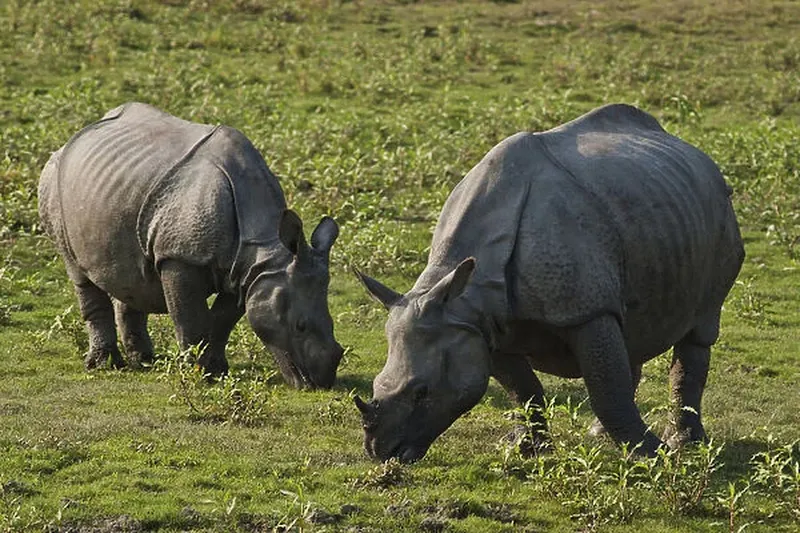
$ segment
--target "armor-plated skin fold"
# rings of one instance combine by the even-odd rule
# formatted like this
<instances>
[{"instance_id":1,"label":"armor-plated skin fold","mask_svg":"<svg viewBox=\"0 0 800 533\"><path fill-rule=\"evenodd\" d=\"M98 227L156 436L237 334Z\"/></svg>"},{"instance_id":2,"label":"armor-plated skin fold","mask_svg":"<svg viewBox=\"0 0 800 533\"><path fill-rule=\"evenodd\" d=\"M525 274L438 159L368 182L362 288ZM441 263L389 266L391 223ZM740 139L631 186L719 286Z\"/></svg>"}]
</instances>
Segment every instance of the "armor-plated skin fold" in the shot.
<instances>
[{"instance_id":1,"label":"armor-plated skin fold","mask_svg":"<svg viewBox=\"0 0 800 533\"><path fill-rule=\"evenodd\" d=\"M90 368L101 365L110 356L115 367L125 364L116 348L115 321L132 363L150 362L153 350L146 329L146 314L170 312L182 347L199 344L204 350L199 363L213 374L227 372L224 348L232 328L245 312L257 335L272 349L287 380L296 387L331 386L342 351L333 336L333 324L327 309L328 255L339 231L335 222L327 216L314 231L311 247L306 243L300 219L287 208L281 187L258 151L242 133L230 127L198 124L179 119L146 104L128 103L109 112L99 121L81 130L53 155L42 173L39 188L39 209L42 225L64 258L69 277L73 281L91 341L85 364ZM205 301L212 293L218 295L210 309Z\"/></svg>"},{"instance_id":2,"label":"armor-plated skin fold","mask_svg":"<svg viewBox=\"0 0 800 533\"><path fill-rule=\"evenodd\" d=\"M517 133L498 144L463 178L446 201L434 233L428 264L412 289L404 296L359 273L367 289L391 311L386 327L389 344L388 360L375 382L373 402L358 402L365 419L365 445L369 454L384 460L396 456L406 461L420 458L438 435L482 397L493 375L517 402L543 406L543 391L534 369L563 377L583 377L598 420L616 442L638 446L641 453L652 454L663 442L646 428L633 400L641 364L673 347L672 379L674 418L666 436L670 445L706 438L700 419L700 401L707 377L710 347L718 337L720 308L740 269L745 254L728 187L714 162L698 149L665 132L653 117L628 105L608 105L543 133ZM539 417L530 450L547 444L545 421Z\"/></svg>"}]
</instances>

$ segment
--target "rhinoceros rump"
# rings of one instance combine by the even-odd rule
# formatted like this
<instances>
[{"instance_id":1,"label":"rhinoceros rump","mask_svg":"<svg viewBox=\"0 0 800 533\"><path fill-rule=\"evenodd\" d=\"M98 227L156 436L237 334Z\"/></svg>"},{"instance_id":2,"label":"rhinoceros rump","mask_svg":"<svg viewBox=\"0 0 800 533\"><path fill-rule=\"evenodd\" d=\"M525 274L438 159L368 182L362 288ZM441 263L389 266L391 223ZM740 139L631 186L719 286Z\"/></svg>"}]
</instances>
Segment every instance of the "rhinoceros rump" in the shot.
<instances>
[{"instance_id":1,"label":"rhinoceros rump","mask_svg":"<svg viewBox=\"0 0 800 533\"><path fill-rule=\"evenodd\" d=\"M401 295L365 275L358 275L370 293L390 310L386 328L389 344L387 364L374 381L372 402L355 401L363 415L366 452L384 461L393 456L409 462L423 457L433 440L484 396L490 375L498 380L514 400L543 406L543 389L533 370L585 380L594 413L615 442L639 446L639 452L652 455L663 442L646 428L634 402L635 381L644 362L674 347L670 374L675 411L668 445L705 438L700 406L709 366L710 347L718 337L720 308L741 267L744 251L728 188L715 164L704 153L665 132L653 117L631 106L610 104L544 133L519 133L501 142L458 184L446 202L434 234L428 265L408 294ZM544 419L536 419L532 447L547 444Z\"/></svg>"},{"instance_id":2,"label":"rhinoceros rump","mask_svg":"<svg viewBox=\"0 0 800 533\"><path fill-rule=\"evenodd\" d=\"M39 210L43 228L58 247L76 291L91 343L85 362L88 369L101 365L110 357L113 367L125 365L117 347L115 317L129 359L136 364L152 361L153 349L146 327L147 313L170 313L181 346L201 345L200 365L215 375L228 371L224 349L232 329L245 312L254 331L272 351L286 380L296 387L331 387L343 349L334 339L332 322L327 306L329 252L338 235L338 225L326 216L313 232L310 246L306 243L300 218L286 207L281 187L250 140L233 128L189 123L144 104L128 103L109 112L101 120L84 128L53 154L42 173L39 188ZM207 299L212 293L217 295L209 310Z\"/></svg>"}]
</instances>

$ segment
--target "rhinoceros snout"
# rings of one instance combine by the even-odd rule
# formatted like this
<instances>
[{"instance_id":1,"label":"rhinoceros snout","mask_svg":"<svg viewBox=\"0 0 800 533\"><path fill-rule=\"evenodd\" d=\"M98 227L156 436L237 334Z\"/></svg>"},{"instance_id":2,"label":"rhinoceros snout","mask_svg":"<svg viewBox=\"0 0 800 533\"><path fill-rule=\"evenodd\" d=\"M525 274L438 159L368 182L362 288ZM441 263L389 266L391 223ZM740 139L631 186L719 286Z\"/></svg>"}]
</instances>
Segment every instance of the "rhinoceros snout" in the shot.
<instances>
[{"instance_id":1,"label":"rhinoceros snout","mask_svg":"<svg viewBox=\"0 0 800 533\"><path fill-rule=\"evenodd\" d=\"M335 346L328 355L323 359L329 361L328 368L315 377L313 381L313 385L322 389L329 389L334 385L338 367L344 353L343 347L337 342L334 342Z\"/></svg>"}]
</instances>

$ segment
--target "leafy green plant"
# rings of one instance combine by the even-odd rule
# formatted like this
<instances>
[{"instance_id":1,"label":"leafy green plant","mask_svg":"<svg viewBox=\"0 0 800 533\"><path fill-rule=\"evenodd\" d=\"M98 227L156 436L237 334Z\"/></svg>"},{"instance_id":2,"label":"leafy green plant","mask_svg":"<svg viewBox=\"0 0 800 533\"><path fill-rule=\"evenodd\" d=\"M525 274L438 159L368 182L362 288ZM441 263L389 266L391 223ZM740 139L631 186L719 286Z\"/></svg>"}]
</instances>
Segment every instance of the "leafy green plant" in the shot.
<instances>
[{"instance_id":1,"label":"leafy green plant","mask_svg":"<svg viewBox=\"0 0 800 533\"><path fill-rule=\"evenodd\" d=\"M173 350L155 364L160 380L167 382L174 391L169 400L178 402L188 407L194 417L203 419L248 426L260 425L265 421L274 404L273 389L268 383L276 374L273 370L254 375L245 371L237 373L232 372L216 380L212 380L209 375L203 374L196 363L198 356L198 346L183 350Z\"/></svg>"},{"instance_id":2,"label":"leafy green plant","mask_svg":"<svg viewBox=\"0 0 800 533\"><path fill-rule=\"evenodd\" d=\"M412 480L412 476L407 467L401 463L394 457L372 468L361 476L355 478L350 481L350 485L357 488L371 488L386 489L398 486L406 485Z\"/></svg>"},{"instance_id":3,"label":"leafy green plant","mask_svg":"<svg viewBox=\"0 0 800 533\"><path fill-rule=\"evenodd\" d=\"M743 505L742 501L751 489L751 486L748 481L743 482L740 489L738 481L728 482L727 491L716 496L716 500L727 511L728 519L727 524L729 533L741 533L752 523L748 522L737 526L737 516L743 512Z\"/></svg>"},{"instance_id":4,"label":"leafy green plant","mask_svg":"<svg viewBox=\"0 0 800 533\"><path fill-rule=\"evenodd\" d=\"M88 335L85 329L84 322L73 305L70 305L54 318L48 329L36 332L36 341L40 346L49 341L56 335L63 335L69 340L75 351L75 353L82 356L89 348L89 344Z\"/></svg>"},{"instance_id":5,"label":"leafy green plant","mask_svg":"<svg viewBox=\"0 0 800 533\"><path fill-rule=\"evenodd\" d=\"M659 449L657 461L649 464L648 473L652 488L663 500L672 513L679 514L687 514L699 511L709 491L713 475L723 466L718 460L724 445L715 446L711 440L709 443L700 443L695 447L683 448L676 450Z\"/></svg>"},{"instance_id":6,"label":"leafy green plant","mask_svg":"<svg viewBox=\"0 0 800 533\"><path fill-rule=\"evenodd\" d=\"M769 450L755 454L751 460L753 471L751 479L752 484L775 499L778 506L785 509L796 519L800 519L800 441L794 441L788 444L779 445L772 438L770 442L771 446Z\"/></svg>"},{"instance_id":7,"label":"leafy green plant","mask_svg":"<svg viewBox=\"0 0 800 533\"><path fill-rule=\"evenodd\" d=\"M757 288L758 280L756 276L752 275L744 280L736 280L731 296L728 301L733 308L735 313L741 318L758 326L765 326L769 324L769 308L765 296Z\"/></svg>"}]
</instances>

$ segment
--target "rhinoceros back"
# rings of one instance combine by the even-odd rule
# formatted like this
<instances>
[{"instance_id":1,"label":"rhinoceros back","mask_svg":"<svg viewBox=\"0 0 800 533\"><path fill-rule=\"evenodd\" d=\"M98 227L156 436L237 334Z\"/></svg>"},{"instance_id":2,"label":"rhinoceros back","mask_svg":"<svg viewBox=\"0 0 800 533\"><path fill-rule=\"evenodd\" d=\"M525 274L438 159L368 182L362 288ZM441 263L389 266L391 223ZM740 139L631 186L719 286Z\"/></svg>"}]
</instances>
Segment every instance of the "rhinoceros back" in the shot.
<instances>
[{"instance_id":1,"label":"rhinoceros back","mask_svg":"<svg viewBox=\"0 0 800 533\"><path fill-rule=\"evenodd\" d=\"M552 202L553 196L546 193L539 204L532 194L526 218L528 242L517 243L527 250L533 247L541 251L524 253L520 264L539 265L538 274L547 269L537 256L552 265L591 263L591 257L605 255L605 259L588 270L569 266L578 277L551 275L549 283L541 283L547 278L528 278L529 286L539 284L539 312L557 323L577 323L603 311L616 311L630 333L629 348L650 357L678 341L702 316L718 308L733 283L743 259L743 250L737 222L729 198L731 192L714 162L701 151L664 131L653 117L631 106L615 105L602 107L558 128L537 135L556 169L551 189L559 180L570 196L560 195L561 202ZM613 309L603 309L591 295L608 286L618 285L618 303L601 302ZM563 239L569 243L570 252L561 258L540 250L563 249ZM546 229L556 226L569 229L559 235ZM537 238L537 234L558 236L550 240ZM558 215L559 206L569 218ZM548 213L544 218L534 213Z\"/></svg>"}]
</instances>

